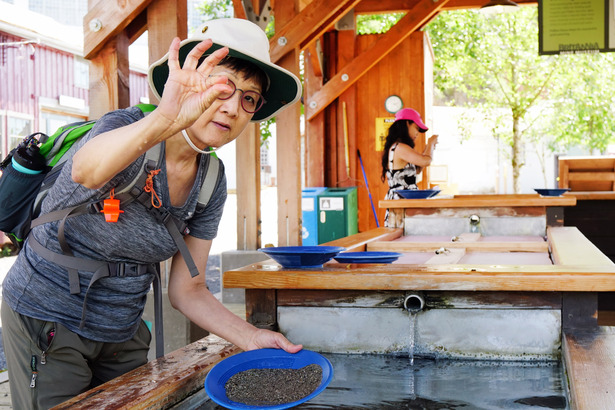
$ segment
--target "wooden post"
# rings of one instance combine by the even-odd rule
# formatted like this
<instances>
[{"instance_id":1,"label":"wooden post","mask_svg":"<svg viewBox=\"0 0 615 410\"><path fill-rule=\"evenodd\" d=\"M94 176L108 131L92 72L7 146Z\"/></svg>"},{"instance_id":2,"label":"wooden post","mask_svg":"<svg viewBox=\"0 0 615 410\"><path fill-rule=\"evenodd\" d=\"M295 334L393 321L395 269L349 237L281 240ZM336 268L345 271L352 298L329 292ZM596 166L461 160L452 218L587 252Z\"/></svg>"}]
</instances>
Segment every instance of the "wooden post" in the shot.
<instances>
[{"instance_id":1,"label":"wooden post","mask_svg":"<svg viewBox=\"0 0 615 410\"><path fill-rule=\"evenodd\" d=\"M245 293L246 303L246 317L247 321L257 327L272 330L278 330L277 317L277 311L276 290L270 289L246 289Z\"/></svg>"},{"instance_id":2,"label":"wooden post","mask_svg":"<svg viewBox=\"0 0 615 410\"><path fill-rule=\"evenodd\" d=\"M558 159L558 187L561 188L569 188L569 164L567 160L563 159L559 158L561 159Z\"/></svg>"},{"instance_id":3,"label":"wooden post","mask_svg":"<svg viewBox=\"0 0 615 410\"><path fill-rule=\"evenodd\" d=\"M307 121L306 125L305 146L305 187L321 187L325 186L324 164L325 162L324 145L325 125L324 113L321 112L311 120ZM320 55L322 51L320 47L320 40L313 47L309 47L306 51L305 68L305 95L308 96L316 92L322 88L323 82L323 75Z\"/></svg>"},{"instance_id":4,"label":"wooden post","mask_svg":"<svg viewBox=\"0 0 615 410\"><path fill-rule=\"evenodd\" d=\"M598 327L598 294L595 292L564 292L562 303L562 328L566 331L585 329L593 329Z\"/></svg>"},{"instance_id":5,"label":"wooden post","mask_svg":"<svg viewBox=\"0 0 615 410\"><path fill-rule=\"evenodd\" d=\"M173 1L167 0L153 0L147 9L148 43L150 64L158 60L167 53L170 45L174 37L179 37L184 40L187 36L187 5L186 1L178 0ZM150 98L153 104L157 102L151 91L150 92Z\"/></svg>"},{"instance_id":6,"label":"wooden post","mask_svg":"<svg viewBox=\"0 0 615 410\"><path fill-rule=\"evenodd\" d=\"M129 42L128 37L124 31L106 43L103 47L90 62L89 77L90 87L89 119L94 119L98 118L107 112L120 108L128 107L130 103L129 88L129 71L128 50Z\"/></svg>"},{"instance_id":7,"label":"wooden post","mask_svg":"<svg viewBox=\"0 0 615 410\"><path fill-rule=\"evenodd\" d=\"M337 158L338 163L337 170L337 180L335 186L342 187L348 187L358 185L356 178L356 152L357 148L356 141L355 123L356 109L356 86L353 86L345 91L340 95L337 113L338 117L337 138L338 143ZM354 26L349 30L338 30L338 52L337 56L338 60L338 67L344 67L355 58L355 35Z\"/></svg>"},{"instance_id":8,"label":"wooden post","mask_svg":"<svg viewBox=\"0 0 615 410\"><path fill-rule=\"evenodd\" d=\"M278 202L278 246L301 244L301 139L299 126L301 111L300 103L296 103L277 116L276 121L277 156ZM276 26L281 28L297 14L298 6L295 1L276 3ZM299 74L299 49L295 48L278 61L279 65L296 74Z\"/></svg>"},{"instance_id":9,"label":"wooden post","mask_svg":"<svg viewBox=\"0 0 615 410\"><path fill-rule=\"evenodd\" d=\"M260 126L251 122L236 140L236 175L240 176L237 180L237 250L255 250L261 246L260 225L260 190L261 186L260 171Z\"/></svg>"},{"instance_id":10,"label":"wooden post","mask_svg":"<svg viewBox=\"0 0 615 410\"><path fill-rule=\"evenodd\" d=\"M546 207L546 220L547 226L564 226L564 207L558 206L553 207Z\"/></svg>"}]
</instances>

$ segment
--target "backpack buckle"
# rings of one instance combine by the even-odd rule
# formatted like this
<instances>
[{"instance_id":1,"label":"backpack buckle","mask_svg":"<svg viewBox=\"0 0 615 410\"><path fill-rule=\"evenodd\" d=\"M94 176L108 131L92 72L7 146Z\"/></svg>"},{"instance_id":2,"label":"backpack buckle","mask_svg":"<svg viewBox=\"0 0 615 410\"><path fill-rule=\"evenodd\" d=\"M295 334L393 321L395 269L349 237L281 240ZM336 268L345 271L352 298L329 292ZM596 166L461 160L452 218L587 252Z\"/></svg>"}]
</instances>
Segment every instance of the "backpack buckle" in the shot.
<instances>
[{"instance_id":1,"label":"backpack buckle","mask_svg":"<svg viewBox=\"0 0 615 410\"><path fill-rule=\"evenodd\" d=\"M157 222L164 224L166 224L168 220L172 218L172 216L170 212L165 209L161 208L150 208L149 210L152 215L153 215Z\"/></svg>"}]
</instances>

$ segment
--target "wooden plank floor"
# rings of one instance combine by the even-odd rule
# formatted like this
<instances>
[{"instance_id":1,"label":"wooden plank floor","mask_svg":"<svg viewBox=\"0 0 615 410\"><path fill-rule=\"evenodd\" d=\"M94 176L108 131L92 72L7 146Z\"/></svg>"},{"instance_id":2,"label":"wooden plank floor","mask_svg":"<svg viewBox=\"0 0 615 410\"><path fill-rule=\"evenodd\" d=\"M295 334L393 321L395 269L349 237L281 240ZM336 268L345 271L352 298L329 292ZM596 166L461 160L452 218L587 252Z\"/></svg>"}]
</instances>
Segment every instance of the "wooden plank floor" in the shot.
<instances>
[{"instance_id":1,"label":"wooden plank floor","mask_svg":"<svg viewBox=\"0 0 615 410\"><path fill-rule=\"evenodd\" d=\"M566 333L563 338L564 360L568 375L570 392L571 408L581 410L615 409L615 327L600 327L595 330L587 331L577 331L573 334Z\"/></svg>"}]
</instances>

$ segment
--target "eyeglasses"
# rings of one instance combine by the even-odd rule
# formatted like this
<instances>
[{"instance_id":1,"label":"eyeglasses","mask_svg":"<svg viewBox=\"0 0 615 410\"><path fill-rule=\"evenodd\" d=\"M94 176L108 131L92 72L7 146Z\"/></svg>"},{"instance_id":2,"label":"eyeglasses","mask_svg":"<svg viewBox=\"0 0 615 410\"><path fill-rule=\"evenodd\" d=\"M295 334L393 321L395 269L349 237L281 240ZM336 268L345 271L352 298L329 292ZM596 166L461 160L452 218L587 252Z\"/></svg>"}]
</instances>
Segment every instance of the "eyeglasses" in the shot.
<instances>
[{"instance_id":1,"label":"eyeglasses","mask_svg":"<svg viewBox=\"0 0 615 410\"><path fill-rule=\"evenodd\" d=\"M263 105L266 102L263 96L259 93L255 91L250 90L246 91L237 88L235 84L232 80L228 79L227 83L232 89L232 91L227 93L221 93L218 98L222 100L227 100L233 97L236 91L241 92L241 99L240 99L242 108L248 113L252 114L258 111Z\"/></svg>"}]
</instances>

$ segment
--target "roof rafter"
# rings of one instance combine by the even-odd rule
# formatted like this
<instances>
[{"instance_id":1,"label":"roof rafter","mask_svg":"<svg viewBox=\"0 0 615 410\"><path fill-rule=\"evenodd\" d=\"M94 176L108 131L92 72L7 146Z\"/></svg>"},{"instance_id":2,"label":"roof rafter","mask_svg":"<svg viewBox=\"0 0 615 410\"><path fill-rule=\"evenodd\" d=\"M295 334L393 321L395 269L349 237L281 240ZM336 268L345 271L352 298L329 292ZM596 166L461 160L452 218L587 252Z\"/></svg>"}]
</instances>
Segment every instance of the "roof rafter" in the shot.
<instances>
[{"instance_id":1,"label":"roof rafter","mask_svg":"<svg viewBox=\"0 0 615 410\"><path fill-rule=\"evenodd\" d=\"M405 39L435 16L450 0L441 0L435 3L431 0L421 0L401 19L386 33L375 42L372 47L354 59L344 67L334 76L318 91L309 97L305 107L307 120L312 119L351 86L364 74L388 54Z\"/></svg>"},{"instance_id":2,"label":"roof rafter","mask_svg":"<svg viewBox=\"0 0 615 410\"><path fill-rule=\"evenodd\" d=\"M405 12L415 6L418 0L362 0L355 9L355 14L382 14L400 12ZM479 8L488 2L488 0L450 0L441 10L463 9ZM537 4L537 0L514 0L518 4Z\"/></svg>"},{"instance_id":3,"label":"roof rafter","mask_svg":"<svg viewBox=\"0 0 615 410\"><path fill-rule=\"evenodd\" d=\"M90 8L84 19L84 57L91 60L97 52L112 38L129 26L131 22L141 14L153 0L126 0L121 2L115 2L99 1ZM89 24L97 21L98 24ZM98 27L98 31L94 30Z\"/></svg>"},{"instance_id":4,"label":"roof rafter","mask_svg":"<svg viewBox=\"0 0 615 410\"><path fill-rule=\"evenodd\" d=\"M306 48L314 41L320 37L348 12L358 4L362 0L342 0L335 2L328 0L314 0L281 29L276 29L276 34L270 41L270 52L272 61L276 62L287 53L291 50L298 47L302 50Z\"/></svg>"}]
</instances>

